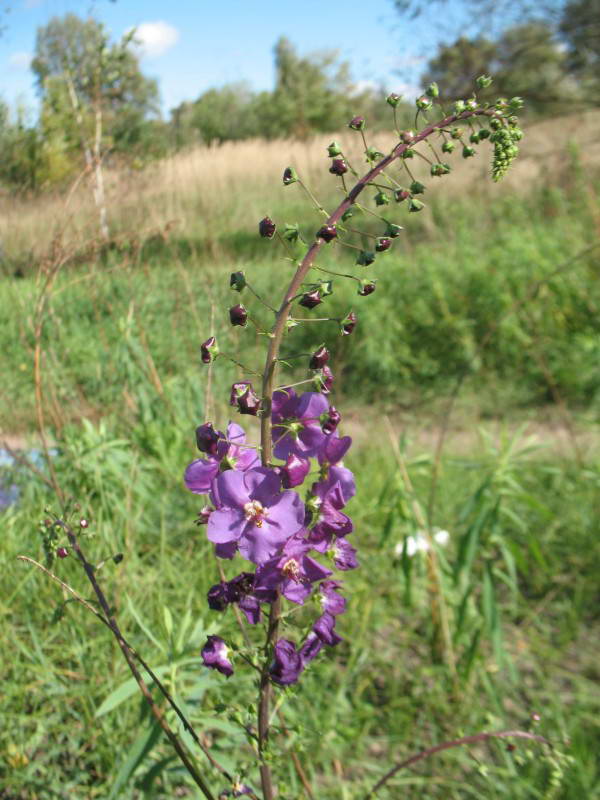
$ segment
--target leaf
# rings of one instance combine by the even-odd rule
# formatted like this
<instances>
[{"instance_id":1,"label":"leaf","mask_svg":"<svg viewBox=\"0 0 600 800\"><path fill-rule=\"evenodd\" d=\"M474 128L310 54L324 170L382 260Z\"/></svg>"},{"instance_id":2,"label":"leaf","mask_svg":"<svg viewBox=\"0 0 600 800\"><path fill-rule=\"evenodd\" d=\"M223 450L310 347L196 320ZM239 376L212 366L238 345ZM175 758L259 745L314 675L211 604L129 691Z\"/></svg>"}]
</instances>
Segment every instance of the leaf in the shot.
<instances>
[{"instance_id":1,"label":"leaf","mask_svg":"<svg viewBox=\"0 0 600 800\"><path fill-rule=\"evenodd\" d=\"M166 652L165 646L156 638L142 621L137 611L133 605L131 598L127 594L127 601L129 609L138 625L146 635L163 653Z\"/></svg>"},{"instance_id":2,"label":"leaf","mask_svg":"<svg viewBox=\"0 0 600 800\"><path fill-rule=\"evenodd\" d=\"M119 796L121 790L128 782L135 771L152 748L160 736L161 732L161 728L157 721L154 721L152 725L147 729L142 731L130 747L125 759L118 772L107 800L113 800Z\"/></svg>"},{"instance_id":3,"label":"leaf","mask_svg":"<svg viewBox=\"0 0 600 800\"><path fill-rule=\"evenodd\" d=\"M95 713L95 717L99 717L113 710L139 690L138 684L135 678L131 678L123 683L107 696ZM163 665L152 670L159 679L171 669L171 665ZM154 683L152 680L149 685Z\"/></svg>"}]
</instances>

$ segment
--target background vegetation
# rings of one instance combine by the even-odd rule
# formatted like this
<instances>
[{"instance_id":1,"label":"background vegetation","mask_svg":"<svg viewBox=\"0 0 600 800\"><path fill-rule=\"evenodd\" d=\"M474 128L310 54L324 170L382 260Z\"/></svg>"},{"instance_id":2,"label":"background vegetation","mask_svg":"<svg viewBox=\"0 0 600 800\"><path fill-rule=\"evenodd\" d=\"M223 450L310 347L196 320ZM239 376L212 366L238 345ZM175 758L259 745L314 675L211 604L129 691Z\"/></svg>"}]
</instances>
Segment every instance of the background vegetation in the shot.
<instances>
[{"instance_id":1,"label":"background vegetation","mask_svg":"<svg viewBox=\"0 0 600 800\"><path fill-rule=\"evenodd\" d=\"M336 404L347 411L341 427L355 439L350 466L357 474L360 490L350 509L362 558L361 570L346 576L349 610L340 626L345 642L317 662L298 687L281 695L286 728L276 770L285 800L306 796L289 754L297 753L317 798L360 799L389 764L434 743L475 731L528 726L552 740L555 749L497 744L446 753L398 775L380 797L582 800L599 794L598 612L600 464L598 417L600 382L599 313L600 165L598 110L584 110L556 119L536 105L515 170L499 187L481 180L490 169L483 144L475 160L458 159L448 181L428 181L424 212L409 216L403 206L386 207L385 215L406 227L391 249L366 270L332 247L322 267L377 278L377 292L364 299L335 279L331 316L355 308L360 321L352 338L309 324L291 331L288 353L308 352L326 338L333 346ZM15 559L21 553L43 558L38 524L52 498L36 430L41 409L58 481L91 521L88 549L96 562L122 552L122 563L107 562L100 573L128 638L168 683L222 763L232 765L249 754L245 728L254 692L251 676L240 668L235 683L201 670L198 653L207 633L234 634L235 620L206 610L205 592L217 578L216 563L202 530L192 524L199 505L182 486L181 471L195 455L194 427L206 419L227 423L226 387L241 374L232 366L200 367L198 345L215 328L223 348L258 368L265 352L263 336L227 325L229 272L243 268L259 293L271 294L290 268L275 244L258 238L256 224L266 213L311 235L320 220L298 188L280 186L282 168L293 163L326 208L338 197L325 148L344 119L339 106L316 118L288 99L306 72L327 101L346 78L336 62L302 58L280 41L279 99L271 130L250 127L247 142L205 133L238 114L260 99L230 87L182 108L177 125L149 117L155 92L128 54L123 73L144 90L148 105L101 97L108 158L104 177L109 239L98 234L97 208L85 179L72 184L82 166L81 130L94 138L87 116L55 151L49 127L20 128L7 118L3 152L22 152L26 138L65 158L62 178L8 179L0 207L2 229L0 438L32 462L35 472L18 465L0 467L3 487L18 487L21 499L2 513L1 667L4 724L0 731L0 796L1 800L194 797L193 791L139 700L111 635L42 575ZM132 113L162 156L148 170L131 168L148 151L117 145L119 124ZM43 69L44 109L64 101L64 82ZM412 553L427 527L449 531L448 546ZM53 568L87 596L87 587L73 558ZM441 84L453 85L447 48L428 67ZM435 636L436 603L446 610L450 637L442 643ZM359 168L360 144L345 130L335 135ZM548 38L552 68L564 71L565 51ZM384 150L393 137L368 127L372 143ZM37 342L41 353L38 408L33 362ZM584 85L574 70L565 91ZM352 222L375 231L367 213ZM432 562L441 590L432 596ZM73 21L76 32L102 31ZM509 47L510 30L493 47ZM89 85L99 86L96 60Z\"/></svg>"}]
</instances>

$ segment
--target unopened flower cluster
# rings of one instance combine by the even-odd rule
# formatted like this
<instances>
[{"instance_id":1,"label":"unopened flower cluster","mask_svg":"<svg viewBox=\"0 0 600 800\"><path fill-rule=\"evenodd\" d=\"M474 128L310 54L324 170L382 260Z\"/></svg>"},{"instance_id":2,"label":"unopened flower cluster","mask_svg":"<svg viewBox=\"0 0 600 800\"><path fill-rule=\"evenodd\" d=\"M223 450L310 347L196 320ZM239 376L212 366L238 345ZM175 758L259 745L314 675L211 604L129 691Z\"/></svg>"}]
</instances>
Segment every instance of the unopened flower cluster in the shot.
<instances>
[{"instance_id":1,"label":"unopened flower cluster","mask_svg":"<svg viewBox=\"0 0 600 800\"><path fill-rule=\"evenodd\" d=\"M218 557L229 560L239 555L249 563L247 569L230 580L218 583L208 591L209 607L220 612L235 603L251 625L260 623L264 607L279 595L294 604L303 605L311 597L317 601L318 616L300 642L283 637L275 643L270 671L272 681L282 685L292 684L326 644L332 646L342 641L335 629L337 616L345 610L346 601L340 592L341 584L330 567L343 572L358 566L354 548L346 537L354 530L351 519L342 511L355 492L354 475L341 463L351 444L351 437L338 435L339 412L328 402L327 392L333 377L328 369L320 384L324 392L309 391L299 395L291 388L274 392L271 407L274 455L277 463L269 467L262 466L254 448L246 444L246 436L241 426L231 421L226 431L215 430L210 422L200 426L196 432L197 446L204 455L189 464L184 477L187 488L195 493L207 496L210 502L200 512L198 522L206 525L206 534ZM206 665L230 676L234 670L226 643L219 636L210 636L201 654ZM249 384L239 383L232 386L231 401L241 413L257 413L260 401ZM313 357L313 366L325 356L317 351ZM299 492L301 485L306 484L304 499Z\"/></svg>"}]
</instances>

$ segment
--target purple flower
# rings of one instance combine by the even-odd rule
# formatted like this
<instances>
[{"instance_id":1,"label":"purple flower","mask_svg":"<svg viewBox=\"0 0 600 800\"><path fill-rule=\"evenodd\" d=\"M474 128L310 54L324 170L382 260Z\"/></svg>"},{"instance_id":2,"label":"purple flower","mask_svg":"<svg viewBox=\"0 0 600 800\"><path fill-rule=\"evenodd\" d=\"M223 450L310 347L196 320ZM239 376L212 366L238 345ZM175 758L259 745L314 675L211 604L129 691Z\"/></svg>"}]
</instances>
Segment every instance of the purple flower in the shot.
<instances>
[{"instance_id":1,"label":"purple flower","mask_svg":"<svg viewBox=\"0 0 600 800\"><path fill-rule=\"evenodd\" d=\"M356 568L360 565L356 557L356 550L344 537L339 537L332 542L328 552L332 555L334 563L337 569L344 571Z\"/></svg>"},{"instance_id":2,"label":"purple flower","mask_svg":"<svg viewBox=\"0 0 600 800\"><path fill-rule=\"evenodd\" d=\"M343 493L340 484L338 482L321 495L314 495L313 500L317 508L317 519L316 523L309 533L308 540L313 548L321 552L325 552L334 537L340 537L352 532L353 526L351 519L340 510L345 504ZM318 483L313 486L313 491L322 491L322 487Z\"/></svg>"},{"instance_id":3,"label":"purple flower","mask_svg":"<svg viewBox=\"0 0 600 800\"><path fill-rule=\"evenodd\" d=\"M336 618L333 614L326 612L320 617L319 617L313 626L313 630L323 643L331 646L335 646L343 640L335 631Z\"/></svg>"},{"instance_id":4,"label":"purple flower","mask_svg":"<svg viewBox=\"0 0 600 800\"><path fill-rule=\"evenodd\" d=\"M228 677L233 674L233 667L227 656L229 650L223 639L218 636L210 635L201 651L201 656L205 666L215 669Z\"/></svg>"},{"instance_id":5,"label":"purple flower","mask_svg":"<svg viewBox=\"0 0 600 800\"><path fill-rule=\"evenodd\" d=\"M321 426L323 433L330 435L335 431L341 419L341 415L334 406L331 406L326 415L323 415Z\"/></svg>"},{"instance_id":6,"label":"purple flower","mask_svg":"<svg viewBox=\"0 0 600 800\"><path fill-rule=\"evenodd\" d=\"M208 422L196 428L196 442L199 451L212 455L216 455L218 442L222 437L222 433L214 430L212 423Z\"/></svg>"},{"instance_id":7,"label":"purple flower","mask_svg":"<svg viewBox=\"0 0 600 800\"><path fill-rule=\"evenodd\" d=\"M304 520L304 506L297 493L290 490L280 491L281 477L273 470L261 467L244 471L230 470L219 474L212 484L211 497L217 509L209 517L207 535L209 540L218 545L238 545L240 553L249 560L259 565L276 555L286 541L301 528Z\"/></svg>"},{"instance_id":8,"label":"purple flower","mask_svg":"<svg viewBox=\"0 0 600 800\"><path fill-rule=\"evenodd\" d=\"M327 348L322 344L312 355L310 359L309 368L313 370L317 370L323 368L330 358L330 354Z\"/></svg>"},{"instance_id":9,"label":"purple flower","mask_svg":"<svg viewBox=\"0 0 600 800\"><path fill-rule=\"evenodd\" d=\"M321 480L312 487L312 493L321 497L337 483L339 483L345 504L357 493L353 473L342 465L342 460L352 443L351 437L339 437L334 433L326 439L324 445L318 454L318 459L321 466Z\"/></svg>"},{"instance_id":10,"label":"purple flower","mask_svg":"<svg viewBox=\"0 0 600 800\"><path fill-rule=\"evenodd\" d=\"M354 116L350 121L347 126L352 129L357 131L364 130L365 126L365 121L364 117L360 116Z\"/></svg>"},{"instance_id":11,"label":"purple flower","mask_svg":"<svg viewBox=\"0 0 600 800\"><path fill-rule=\"evenodd\" d=\"M276 644L274 650L274 658L269 670L272 680L280 685L288 685L296 683L304 667L303 661L293 642L286 639L280 639Z\"/></svg>"},{"instance_id":12,"label":"purple flower","mask_svg":"<svg viewBox=\"0 0 600 800\"><path fill-rule=\"evenodd\" d=\"M345 174L348 170L348 167L344 158L340 157L338 158L334 158L330 167L329 172L334 175L341 176Z\"/></svg>"},{"instance_id":13,"label":"purple flower","mask_svg":"<svg viewBox=\"0 0 600 800\"><path fill-rule=\"evenodd\" d=\"M304 294L298 304L311 310L322 302L320 290L316 289L311 291Z\"/></svg>"},{"instance_id":14,"label":"purple flower","mask_svg":"<svg viewBox=\"0 0 600 800\"><path fill-rule=\"evenodd\" d=\"M330 613L334 617L344 612L346 608L346 599L336 591L343 585L339 581L331 580L326 580L321 583L318 590L319 599L324 612Z\"/></svg>"},{"instance_id":15,"label":"purple flower","mask_svg":"<svg viewBox=\"0 0 600 800\"><path fill-rule=\"evenodd\" d=\"M217 436L216 446L211 434L204 432L201 437L202 441L210 435L210 448L215 451L208 458L195 460L187 467L184 477L184 481L188 489L194 493L205 494L209 492L213 480L223 469L230 469L245 470L259 466L259 459L253 448L243 446L246 440L245 433L241 427L234 423L229 423L226 436L220 431L214 432ZM202 426L196 430L198 440L198 431L209 426Z\"/></svg>"},{"instance_id":16,"label":"purple flower","mask_svg":"<svg viewBox=\"0 0 600 800\"><path fill-rule=\"evenodd\" d=\"M346 317L341 321L341 331L342 335L350 335L353 331L356 325L357 321L357 316L354 311L350 311Z\"/></svg>"},{"instance_id":17,"label":"purple flower","mask_svg":"<svg viewBox=\"0 0 600 800\"><path fill-rule=\"evenodd\" d=\"M323 642L314 631L310 631L300 649L299 654L303 664L306 665L315 658L324 646Z\"/></svg>"},{"instance_id":18,"label":"purple flower","mask_svg":"<svg viewBox=\"0 0 600 800\"><path fill-rule=\"evenodd\" d=\"M390 239L386 237L378 238L375 248L377 252L385 252L390 248L392 243Z\"/></svg>"},{"instance_id":19,"label":"purple flower","mask_svg":"<svg viewBox=\"0 0 600 800\"><path fill-rule=\"evenodd\" d=\"M255 594L261 600L265 592L269 598L278 589L289 601L302 605L312 590L312 584L322 580L332 574L330 570L320 565L307 554L311 546L306 541L295 536L286 543L280 556L270 560L257 570L255 588Z\"/></svg>"},{"instance_id":20,"label":"purple flower","mask_svg":"<svg viewBox=\"0 0 600 800\"><path fill-rule=\"evenodd\" d=\"M284 466L280 468L280 472L282 479L282 484L284 488L289 489L302 484L307 475L310 470L310 460L301 458L294 454L290 453Z\"/></svg>"},{"instance_id":21,"label":"purple flower","mask_svg":"<svg viewBox=\"0 0 600 800\"><path fill-rule=\"evenodd\" d=\"M324 394L329 394L333 385L334 377L329 367L325 365L319 374L315 376L314 383L317 390Z\"/></svg>"},{"instance_id":22,"label":"purple flower","mask_svg":"<svg viewBox=\"0 0 600 800\"><path fill-rule=\"evenodd\" d=\"M320 420L321 415L328 412L329 408L327 400L322 394L315 392L307 392L298 397L293 390L282 390L274 393L272 403L272 415L274 447L274 453L277 458L286 459L292 453L297 455L301 458L315 457L323 445L326 437L321 429Z\"/></svg>"},{"instance_id":23,"label":"purple flower","mask_svg":"<svg viewBox=\"0 0 600 800\"><path fill-rule=\"evenodd\" d=\"M231 789L222 791L219 796L219 800L222 798L232 797L236 798L245 795L253 795L254 793L252 789L248 785L237 782L236 780L233 784Z\"/></svg>"},{"instance_id":24,"label":"purple flower","mask_svg":"<svg viewBox=\"0 0 600 800\"><path fill-rule=\"evenodd\" d=\"M255 392L251 383L246 381L233 383L231 390L230 399L230 405L237 406L239 412L242 414L257 416L261 402L260 398Z\"/></svg>"},{"instance_id":25,"label":"purple flower","mask_svg":"<svg viewBox=\"0 0 600 800\"><path fill-rule=\"evenodd\" d=\"M243 572L229 581L222 581L211 588L207 595L208 605L212 610L223 611L232 603L236 603L243 612L250 624L257 624L260 620L260 604L258 599L253 596L255 581L255 574L247 572ZM276 595L266 597L264 601L272 601Z\"/></svg>"}]
</instances>

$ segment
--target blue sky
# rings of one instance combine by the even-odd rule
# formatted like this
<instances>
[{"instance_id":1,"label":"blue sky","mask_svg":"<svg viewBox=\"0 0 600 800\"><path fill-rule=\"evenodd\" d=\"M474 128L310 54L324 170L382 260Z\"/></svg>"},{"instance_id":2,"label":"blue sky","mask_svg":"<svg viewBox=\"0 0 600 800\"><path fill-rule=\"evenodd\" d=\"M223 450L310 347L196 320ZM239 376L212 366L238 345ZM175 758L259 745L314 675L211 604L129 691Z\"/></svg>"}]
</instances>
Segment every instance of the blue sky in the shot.
<instances>
[{"instance_id":1,"label":"blue sky","mask_svg":"<svg viewBox=\"0 0 600 800\"><path fill-rule=\"evenodd\" d=\"M56 16L72 12L84 17L90 13L102 20L115 39L135 25L143 42L142 68L145 73L158 79L164 112L186 99L194 99L208 88L242 80L246 81L256 90L272 88L274 79L272 48L279 35L286 35L302 53L326 49L339 51L340 58L351 61L354 81L384 84L387 89L413 95L423 64L423 47L443 40L443 31L456 30L454 26L427 26L424 20L402 21L395 12L392 0L259 0L136 0L10 0L0 44L0 96L13 107L19 102L35 110L35 94L28 64L34 48L36 29ZM460 14L460 3L451 1L450 15Z\"/></svg>"}]
</instances>

